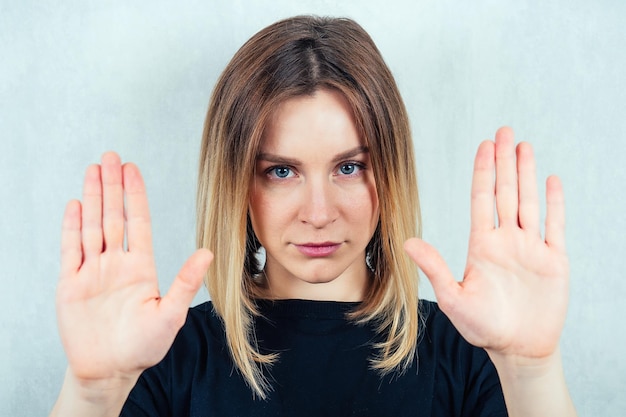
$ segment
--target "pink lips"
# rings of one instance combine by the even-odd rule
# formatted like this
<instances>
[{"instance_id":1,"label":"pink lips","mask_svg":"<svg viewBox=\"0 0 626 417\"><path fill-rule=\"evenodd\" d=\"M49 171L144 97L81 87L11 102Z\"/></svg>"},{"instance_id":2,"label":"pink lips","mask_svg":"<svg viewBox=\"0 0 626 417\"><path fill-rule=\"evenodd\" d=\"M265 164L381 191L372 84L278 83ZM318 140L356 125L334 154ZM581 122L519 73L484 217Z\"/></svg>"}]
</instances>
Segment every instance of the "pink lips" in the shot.
<instances>
[{"instance_id":1,"label":"pink lips","mask_svg":"<svg viewBox=\"0 0 626 417\"><path fill-rule=\"evenodd\" d=\"M323 242L321 243L315 243L295 244L296 247L303 255L311 257L325 257L331 255L338 250L341 244L333 242Z\"/></svg>"}]
</instances>

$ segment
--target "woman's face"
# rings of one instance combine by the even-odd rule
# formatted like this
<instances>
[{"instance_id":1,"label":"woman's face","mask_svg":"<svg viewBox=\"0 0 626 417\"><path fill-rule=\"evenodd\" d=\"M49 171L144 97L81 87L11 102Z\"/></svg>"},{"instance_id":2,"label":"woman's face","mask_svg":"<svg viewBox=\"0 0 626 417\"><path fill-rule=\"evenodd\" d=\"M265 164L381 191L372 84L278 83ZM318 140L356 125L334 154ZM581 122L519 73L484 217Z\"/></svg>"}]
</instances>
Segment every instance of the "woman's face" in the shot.
<instances>
[{"instance_id":1,"label":"woman's face","mask_svg":"<svg viewBox=\"0 0 626 417\"><path fill-rule=\"evenodd\" d=\"M266 251L265 271L269 288L269 297L348 301L362 301L369 279L365 259L365 249L375 230L379 216L378 199L368 151L362 138L358 135L349 105L340 93L328 90L319 90L312 96L302 96L287 100L278 107L265 131L256 165L250 200L250 216L255 233Z\"/></svg>"}]
</instances>

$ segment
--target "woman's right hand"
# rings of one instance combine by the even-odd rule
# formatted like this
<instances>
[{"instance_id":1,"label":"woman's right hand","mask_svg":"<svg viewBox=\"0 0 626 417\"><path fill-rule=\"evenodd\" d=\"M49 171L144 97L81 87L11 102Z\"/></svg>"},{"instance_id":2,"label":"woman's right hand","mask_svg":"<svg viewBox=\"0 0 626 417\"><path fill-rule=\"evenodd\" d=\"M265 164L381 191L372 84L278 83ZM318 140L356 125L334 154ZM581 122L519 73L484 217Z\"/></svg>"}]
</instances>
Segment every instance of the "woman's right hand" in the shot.
<instances>
[{"instance_id":1,"label":"woman's right hand","mask_svg":"<svg viewBox=\"0 0 626 417\"><path fill-rule=\"evenodd\" d=\"M68 374L74 383L87 385L97 383L111 387L110 382L125 380L135 381L143 370L157 363L164 357L185 320L189 306L200 285L213 256L206 248L196 251L183 266L165 297L160 296L152 248L150 218L144 183L137 167L130 163L122 165L117 154L111 152L103 155L101 165L91 165L86 172L82 202L69 201L64 215L61 248L61 271L57 294L57 312L60 335L68 360Z\"/></svg>"}]
</instances>

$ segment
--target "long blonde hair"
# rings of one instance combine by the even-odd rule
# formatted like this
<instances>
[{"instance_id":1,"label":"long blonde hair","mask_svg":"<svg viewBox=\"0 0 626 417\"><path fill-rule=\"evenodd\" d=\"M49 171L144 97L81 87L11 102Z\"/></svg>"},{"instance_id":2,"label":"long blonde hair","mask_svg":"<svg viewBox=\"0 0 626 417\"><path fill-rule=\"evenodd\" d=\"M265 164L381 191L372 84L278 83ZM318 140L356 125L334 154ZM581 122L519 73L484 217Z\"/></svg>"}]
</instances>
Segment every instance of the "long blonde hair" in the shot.
<instances>
[{"instance_id":1,"label":"long blonde hair","mask_svg":"<svg viewBox=\"0 0 626 417\"><path fill-rule=\"evenodd\" d=\"M403 242L410 237L419 236L419 205L412 144L407 113L392 75L373 41L363 28L350 19L300 16L276 22L257 33L239 49L223 72L214 89L205 122L200 158L197 204L197 245L214 250L215 258L205 279L214 307L224 324L228 346L235 365L255 394L265 399L270 388L262 369L277 360L277 356L260 353L255 339L254 318L258 313L255 303L260 284L256 278L261 270L254 255L260 247L249 222L248 211L251 181L264 127L279 103L296 96L309 95L322 88L335 89L344 95L352 108L357 128L368 146L380 205L380 221L367 249L367 263L373 271L373 279L365 298L351 318L358 322L372 322L384 337L371 361L372 367L383 374L394 371L401 372L410 365L415 356L418 332L417 268L403 252Z\"/></svg>"}]
</instances>

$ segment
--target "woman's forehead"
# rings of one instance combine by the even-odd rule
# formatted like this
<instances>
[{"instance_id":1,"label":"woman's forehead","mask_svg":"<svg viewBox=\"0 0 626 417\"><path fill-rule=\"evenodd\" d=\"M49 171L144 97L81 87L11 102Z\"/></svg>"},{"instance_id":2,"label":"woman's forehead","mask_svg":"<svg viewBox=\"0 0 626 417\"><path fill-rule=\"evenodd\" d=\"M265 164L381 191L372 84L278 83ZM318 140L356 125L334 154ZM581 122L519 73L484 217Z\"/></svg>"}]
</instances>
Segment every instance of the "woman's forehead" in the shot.
<instances>
[{"instance_id":1,"label":"woman's forehead","mask_svg":"<svg viewBox=\"0 0 626 417\"><path fill-rule=\"evenodd\" d=\"M278 105L270 118L264 130L260 145L260 153L279 153L296 151L306 145L313 148L323 148L328 152L345 152L354 148L364 146L364 142L356 127L351 107L341 93L330 90L318 90L314 94L289 98Z\"/></svg>"}]
</instances>

